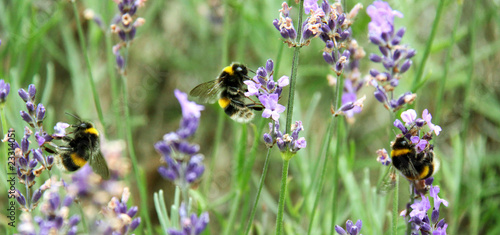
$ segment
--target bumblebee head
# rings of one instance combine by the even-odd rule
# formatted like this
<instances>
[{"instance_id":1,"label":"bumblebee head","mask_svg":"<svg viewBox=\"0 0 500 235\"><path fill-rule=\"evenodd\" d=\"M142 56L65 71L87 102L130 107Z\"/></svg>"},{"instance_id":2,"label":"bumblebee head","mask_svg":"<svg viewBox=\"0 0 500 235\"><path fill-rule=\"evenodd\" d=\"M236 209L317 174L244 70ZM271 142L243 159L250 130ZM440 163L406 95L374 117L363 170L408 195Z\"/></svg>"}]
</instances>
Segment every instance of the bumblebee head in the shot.
<instances>
[{"instance_id":1,"label":"bumblebee head","mask_svg":"<svg viewBox=\"0 0 500 235\"><path fill-rule=\"evenodd\" d=\"M235 73L245 76L248 74L248 70L247 67L241 64L237 63L233 63L232 65L232 69Z\"/></svg>"},{"instance_id":2,"label":"bumblebee head","mask_svg":"<svg viewBox=\"0 0 500 235\"><path fill-rule=\"evenodd\" d=\"M92 124L88 122L80 121L80 123L72 125L72 127L77 128L79 130L85 130L91 128L93 128L93 125Z\"/></svg>"}]
</instances>

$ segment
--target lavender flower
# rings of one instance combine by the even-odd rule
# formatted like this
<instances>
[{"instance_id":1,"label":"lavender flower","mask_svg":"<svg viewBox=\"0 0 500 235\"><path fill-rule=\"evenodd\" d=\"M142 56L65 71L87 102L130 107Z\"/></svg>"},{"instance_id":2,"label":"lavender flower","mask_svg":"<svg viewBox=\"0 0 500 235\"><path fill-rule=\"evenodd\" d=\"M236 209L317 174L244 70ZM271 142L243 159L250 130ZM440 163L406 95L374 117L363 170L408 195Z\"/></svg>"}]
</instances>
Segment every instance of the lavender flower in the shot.
<instances>
[{"instance_id":1,"label":"lavender flower","mask_svg":"<svg viewBox=\"0 0 500 235\"><path fill-rule=\"evenodd\" d=\"M369 38L371 42L379 47L381 54L371 54L369 59L376 63L382 63L385 70L382 72L375 69L370 70L370 74L372 79L369 83L376 89L374 95L378 101L384 104L387 109L395 111L399 109L404 105L413 102L417 95L410 92L405 93L394 99L393 91L398 85L402 75L409 69L412 63L411 59L415 54L415 50L405 45L399 45L405 32L404 28L395 31L394 26L394 16L402 18L403 14L398 11L392 10L388 3L381 1L376 1L366 9L372 20L369 24Z\"/></svg>"},{"instance_id":2,"label":"lavender flower","mask_svg":"<svg viewBox=\"0 0 500 235\"><path fill-rule=\"evenodd\" d=\"M171 181L172 181L183 189L187 189L189 185L201 177L204 171L204 167L202 163L203 158L203 154L198 154L199 148L198 144L192 144L187 141L187 138L191 137L196 131L199 124L200 112L205 108L187 99L187 94L183 93L178 90L175 90L175 95L181 105L183 117L180 124L180 128L175 132L171 132L164 135L163 141L160 141L155 144L155 149L163 156L163 160L168 166L160 166L158 170L161 176Z\"/></svg>"},{"instance_id":3,"label":"lavender flower","mask_svg":"<svg viewBox=\"0 0 500 235\"><path fill-rule=\"evenodd\" d=\"M125 187L122 194L121 199L114 197L110 200L107 206L102 209L102 214L104 215L104 219L96 222L97 231L101 234L127 234L134 231L139 225L141 221L141 217L135 217L138 213L138 206L127 207L127 202L130 196L130 192L128 188L129 187Z\"/></svg>"},{"instance_id":4,"label":"lavender flower","mask_svg":"<svg viewBox=\"0 0 500 235\"><path fill-rule=\"evenodd\" d=\"M273 24L275 27L280 33L282 37L285 41L285 43L288 43L289 47L296 46L298 45L296 41L297 33L294 27L292 19L289 17L290 9L291 9L286 2L282 2L282 9L278 10L280 11L279 21L278 19L273 20Z\"/></svg>"},{"instance_id":5,"label":"lavender flower","mask_svg":"<svg viewBox=\"0 0 500 235\"><path fill-rule=\"evenodd\" d=\"M405 124L398 120L394 121L394 126L401 130L402 134L406 139L410 140L411 144L415 146L416 152L419 153L423 152L426 153L432 150L433 146L429 143L432 139L433 133L437 136L441 131L441 127L432 123L431 121L432 117L426 108L422 114L422 118L417 118L417 114L415 110L410 109L401 113L401 119ZM429 126L430 131L421 133L421 131L426 125Z\"/></svg>"},{"instance_id":6,"label":"lavender flower","mask_svg":"<svg viewBox=\"0 0 500 235\"><path fill-rule=\"evenodd\" d=\"M171 228L167 231L169 235L197 235L202 233L205 229L209 222L209 216L208 212L202 212L198 218L193 212L188 218L188 213L187 213L185 204L182 203L179 210L180 220L180 229Z\"/></svg>"},{"instance_id":7,"label":"lavender flower","mask_svg":"<svg viewBox=\"0 0 500 235\"><path fill-rule=\"evenodd\" d=\"M390 157L388 155L387 150L383 149L378 149L376 153L377 153L377 161L381 163L381 164L386 166L390 165L392 161Z\"/></svg>"},{"instance_id":8,"label":"lavender flower","mask_svg":"<svg viewBox=\"0 0 500 235\"><path fill-rule=\"evenodd\" d=\"M0 105L3 105L5 102L5 100L8 95L10 91L10 84L5 82L3 79L0 79Z\"/></svg>"},{"instance_id":9,"label":"lavender flower","mask_svg":"<svg viewBox=\"0 0 500 235\"><path fill-rule=\"evenodd\" d=\"M350 220L347 220L346 224L346 228L345 230L341 227L337 225L335 225L335 231L340 235L358 235L362 227L362 221L360 220L357 221L356 224L352 224L354 223Z\"/></svg>"},{"instance_id":10,"label":"lavender flower","mask_svg":"<svg viewBox=\"0 0 500 235\"><path fill-rule=\"evenodd\" d=\"M274 63L270 58L266 63L266 67L260 67L258 68L255 76L250 80L244 81L248 88L248 92L245 92L245 96L249 97L252 96L256 96L264 107L265 108L261 116L265 118L270 118L276 122L279 118L281 113L285 111L285 106L278 103L279 99L280 99L283 88L289 85L289 80L288 76L283 76L276 81L274 81Z\"/></svg>"},{"instance_id":11,"label":"lavender flower","mask_svg":"<svg viewBox=\"0 0 500 235\"><path fill-rule=\"evenodd\" d=\"M43 203L40 208L41 216L36 216L32 218L30 213L24 212L21 216L21 223L19 226L19 232L22 234L47 234L51 233L58 234L77 234L77 226L80 221L80 216L76 215L70 216L70 206L74 200L73 196L68 194L62 197L58 190L64 186L63 181L57 181L53 178L46 181L44 185L42 185L43 190L50 188L49 192L45 193ZM38 230L35 230L35 223L38 227Z\"/></svg>"},{"instance_id":12,"label":"lavender flower","mask_svg":"<svg viewBox=\"0 0 500 235\"><path fill-rule=\"evenodd\" d=\"M296 121L292 126L291 130L293 134L283 134L277 129L275 134L276 138L276 143L281 153L283 158L289 159L295 155L297 151L306 147L307 143L304 137L299 137L299 133L304 129L301 121ZM279 129L279 124L278 127Z\"/></svg>"},{"instance_id":13,"label":"lavender flower","mask_svg":"<svg viewBox=\"0 0 500 235\"><path fill-rule=\"evenodd\" d=\"M408 216L408 222L411 223L412 230L412 234L416 234L420 231L421 234L445 235L447 226L448 226L443 219L439 220L439 208L441 204L448 206L448 202L446 200L439 198L438 194L440 190L438 186L434 186L430 185L430 195L433 199L434 203L433 208L431 205L428 196L421 195L421 200L415 200L415 202L409 206L412 209L409 215L405 209L401 214L403 216ZM428 211L432 208L431 215L430 219L428 215Z\"/></svg>"},{"instance_id":14,"label":"lavender flower","mask_svg":"<svg viewBox=\"0 0 500 235\"><path fill-rule=\"evenodd\" d=\"M111 26L111 31L119 36L121 41L113 47L113 52L116 57L117 66L122 73L126 64L125 58L120 54L120 49L128 47L130 43L135 37L137 28L141 26L145 23L145 19L140 17L135 16L137 9L144 6L146 0L139 0L135 1L129 0L114 0L118 7L120 14L115 21Z\"/></svg>"}]
</instances>

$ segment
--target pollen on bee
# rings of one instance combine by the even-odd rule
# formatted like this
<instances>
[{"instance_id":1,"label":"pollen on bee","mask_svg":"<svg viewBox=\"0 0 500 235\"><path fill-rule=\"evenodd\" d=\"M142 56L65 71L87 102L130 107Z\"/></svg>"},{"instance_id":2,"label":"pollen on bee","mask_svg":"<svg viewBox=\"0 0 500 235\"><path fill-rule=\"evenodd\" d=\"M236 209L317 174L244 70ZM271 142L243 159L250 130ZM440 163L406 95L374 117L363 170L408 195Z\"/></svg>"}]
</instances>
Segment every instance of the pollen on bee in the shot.
<instances>
[{"instance_id":1,"label":"pollen on bee","mask_svg":"<svg viewBox=\"0 0 500 235\"><path fill-rule=\"evenodd\" d=\"M228 106L231 101L229 100L231 99L226 98L222 98L218 100L218 102L221 108L224 108Z\"/></svg>"},{"instance_id":2,"label":"pollen on bee","mask_svg":"<svg viewBox=\"0 0 500 235\"><path fill-rule=\"evenodd\" d=\"M99 136L99 134L97 130L98 129L96 129L92 127L93 128L89 128L85 130L85 133L93 134Z\"/></svg>"}]
</instances>

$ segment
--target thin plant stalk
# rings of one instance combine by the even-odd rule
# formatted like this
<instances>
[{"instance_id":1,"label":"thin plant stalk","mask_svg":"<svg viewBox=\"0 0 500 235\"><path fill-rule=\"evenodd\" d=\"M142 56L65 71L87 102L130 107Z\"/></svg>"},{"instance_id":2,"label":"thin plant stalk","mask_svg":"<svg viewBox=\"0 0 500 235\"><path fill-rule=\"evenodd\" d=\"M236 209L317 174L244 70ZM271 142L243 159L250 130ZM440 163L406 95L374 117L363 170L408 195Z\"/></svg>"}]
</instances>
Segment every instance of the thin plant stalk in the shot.
<instances>
[{"instance_id":1,"label":"thin plant stalk","mask_svg":"<svg viewBox=\"0 0 500 235\"><path fill-rule=\"evenodd\" d=\"M296 46L294 50L292 62L292 67L290 79L289 98L288 96L287 112L285 129L285 133L290 133L291 125L293 114L294 95L298 69L299 59L300 50L301 46ZM287 183L289 163L291 156L285 156L291 154L287 151L284 155L283 160L282 174L280 194L279 198L277 218L276 223L276 234L279 235L282 233L283 227L283 220L285 197ZM304 0L300 0L298 13L299 15L297 40L300 44L302 35L303 7Z\"/></svg>"},{"instance_id":2,"label":"thin plant stalk","mask_svg":"<svg viewBox=\"0 0 500 235\"><path fill-rule=\"evenodd\" d=\"M391 234L393 235L397 235L397 225L399 214L398 210L399 192L399 175L397 174L395 174L395 183L393 200L392 211L392 219ZM410 225L410 223L407 224Z\"/></svg>"},{"instance_id":3,"label":"thin plant stalk","mask_svg":"<svg viewBox=\"0 0 500 235\"><path fill-rule=\"evenodd\" d=\"M331 211L332 213L330 232L330 234L333 234L335 230L335 225L337 206L337 191L339 182L339 178L338 167L340 151L341 131L339 127L340 118L336 118L334 121L334 125L337 131L337 140L335 152L333 158L333 170L332 177L333 175L332 181L333 185L332 207ZM336 91L334 95L335 101L335 106L334 110L338 110L341 106L341 100L343 88L343 81L342 77L338 74L337 79Z\"/></svg>"},{"instance_id":4,"label":"thin plant stalk","mask_svg":"<svg viewBox=\"0 0 500 235\"><path fill-rule=\"evenodd\" d=\"M102 110L99 97L96 88L92 72L92 69L85 40L79 16L79 13L76 6L75 0L72 0L73 11L75 16L76 24L77 29L81 48L82 48L82 52L85 58L87 69L88 71L89 81L91 88L94 100L94 103L98 114L99 120L104 127L106 125L105 124ZM104 134L106 132L106 128L104 128L103 130Z\"/></svg>"},{"instance_id":5,"label":"thin plant stalk","mask_svg":"<svg viewBox=\"0 0 500 235\"><path fill-rule=\"evenodd\" d=\"M290 159L283 159L283 167L282 172L281 185L280 192L277 218L276 223L276 235L281 235L283 231L283 224L284 204L287 187L288 173L289 163Z\"/></svg>"},{"instance_id":6,"label":"thin plant stalk","mask_svg":"<svg viewBox=\"0 0 500 235\"><path fill-rule=\"evenodd\" d=\"M427 41L425 49L423 54L422 59L419 65L420 65L413 81L412 88L412 92L415 93L419 84L419 82L422 76L425 66L427 60L429 56L434 38L436 34L439 24L440 19L444 8L444 4L445 0L440 0L436 13L435 19L434 19L430 35Z\"/></svg>"},{"instance_id":7,"label":"thin plant stalk","mask_svg":"<svg viewBox=\"0 0 500 235\"><path fill-rule=\"evenodd\" d=\"M139 170L137 159L135 153L135 149L133 144L132 129L130 118L130 111L129 111L127 78L125 73L121 73L122 82L123 84L122 89L123 103L125 122L125 127L127 141L127 145L130 157L132 162L132 166L136 180L137 186L139 190L139 195L141 206L141 215L145 220L149 235L153 233L151 221L149 215L147 201L147 189L146 187L147 183ZM128 48L125 47L124 60L126 64L128 61ZM125 63L124 67L124 69L126 65Z\"/></svg>"},{"instance_id":8,"label":"thin plant stalk","mask_svg":"<svg viewBox=\"0 0 500 235\"><path fill-rule=\"evenodd\" d=\"M261 176L257 193L252 209L250 217L247 223L247 226L244 234L247 235L250 233L250 230L252 226L253 221L257 207L260 197L261 192L264 184L265 179L267 174L269 163L271 148L269 148L266 157L263 170Z\"/></svg>"}]
</instances>

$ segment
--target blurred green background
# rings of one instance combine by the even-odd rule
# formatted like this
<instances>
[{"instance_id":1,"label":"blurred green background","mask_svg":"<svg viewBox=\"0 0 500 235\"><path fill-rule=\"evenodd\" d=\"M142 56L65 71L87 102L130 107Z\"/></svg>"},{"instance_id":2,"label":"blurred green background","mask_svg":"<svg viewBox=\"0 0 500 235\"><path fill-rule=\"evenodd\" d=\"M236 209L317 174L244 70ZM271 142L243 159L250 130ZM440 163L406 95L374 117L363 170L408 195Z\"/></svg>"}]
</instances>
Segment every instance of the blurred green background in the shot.
<instances>
[{"instance_id":1,"label":"blurred green background","mask_svg":"<svg viewBox=\"0 0 500 235\"><path fill-rule=\"evenodd\" d=\"M444 7L423 73L414 107L420 115L425 108L433 114L433 122L443 127L443 132L434 140L435 150L441 162L441 170L435 174L435 183L441 187L440 197L450 201L449 207L440 210L449 225L448 234L500 234L500 187L499 183L500 161L500 81L498 77L500 73L500 2L487 0L463 1L444 0ZM293 50L284 45L271 21L278 17L282 1L151 0L137 13L147 21L138 31L129 51L127 78L134 144L140 168L146 173L149 211L154 226L159 226L152 201L153 193L161 189L165 190L167 206L172 202L173 185L156 173L161 161L153 146L165 133L176 130L181 116L180 107L173 94L174 88L187 92L199 83L215 79L223 67L234 61L240 62L255 70L269 59L275 60L278 70L274 76L290 75ZM34 83L38 89L37 98L47 109L45 128L50 131L57 121L72 122L63 112L68 111L97 123L98 119L88 79L88 72L77 35L75 16L69 1L0 0L0 78L12 84L5 108L8 126L21 132L25 124L19 117L19 111L26 109L16 90ZM373 98L373 87L367 86L360 91L368 96L363 111L355 116L355 122L346 125L347 139L343 140L339 166L328 165L327 172L338 166L341 174L336 223L343 226L346 220L363 220L362 234L384 234L389 231L391 196L375 194L376 183L384 169L376 160L375 150L388 147L395 134L387 129L393 122L382 105ZM320 148L330 114L334 88L328 86L327 75L332 74L321 55L325 43L316 39L301 51L293 120L303 120L308 146L291 160L289 192L286 208L285 227L288 234L303 234L307 229L314 199L319 172ZM217 105L207 105L202 114L200 127L193 142L200 144L207 168L198 190L211 219L208 234L218 234L226 225L238 169L236 157L242 128L223 114ZM116 78L119 88L123 85L116 72L114 58L105 42L117 43L118 37L109 33L109 23L118 11L113 1L88 0L76 2L82 22L93 74L104 113L104 123L97 124L109 140L124 139L124 120L114 112L123 113L121 98L113 100L110 83ZM403 13L405 18L395 20L396 28L407 27L402 43L417 49L412 68L404 76L395 94L400 94L409 90L422 61L440 1L388 1L392 8ZM281 162L278 151L273 149L270 166L255 222L264 234L273 231L280 184ZM242 211L237 217L234 231L244 229L264 160L266 148L261 140L249 187L241 203ZM327 174L312 233L322 234L330 229L331 179ZM368 54L379 50L367 41L367 25L370 20L365 11L372 1L359 1L364 5L352 27L353 36ZM84 10L91 10L102 18L106 32L93 21L84 19ZM401 211L408 200L408 183L401 180L399 202ZM362 77L367 75L370 68L381 68L379 64L370 62L367 55L361 62ZM246 151L250 149L255 132L249 124ZM0 206L3 215L7 200L3 191ZM292 1L292 12L295 23L298 7ZM347 10L351 9L358 1L347 1ZM131 179L132 192L138 190ZM288 90L281 101L285 106ZM252 121L259 127L260 117ZM333 143L329 157L336 151ZM444 93L439 92L444 80ZM405 225L400 218L401 232ZM443 103L437 110L438 101Z\"/></svg>"}]
</instances>

